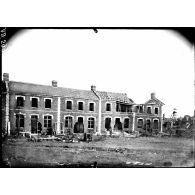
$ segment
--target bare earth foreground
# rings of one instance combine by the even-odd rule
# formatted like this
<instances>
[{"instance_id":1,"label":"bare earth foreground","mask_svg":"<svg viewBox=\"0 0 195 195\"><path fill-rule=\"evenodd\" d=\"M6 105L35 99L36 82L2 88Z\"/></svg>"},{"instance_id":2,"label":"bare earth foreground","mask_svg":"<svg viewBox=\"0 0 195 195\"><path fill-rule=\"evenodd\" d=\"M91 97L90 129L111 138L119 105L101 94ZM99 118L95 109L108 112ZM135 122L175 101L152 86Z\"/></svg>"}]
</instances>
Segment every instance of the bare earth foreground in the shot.
<instances>
[{"instance_id":1,"label":"bare earth foreground","mask_svg":"<svg viewBox=\"0 0 195 195\"><path fill-rule=\"evenodd\" d=\"M91 142L66 143L55 141L29 142L26 138L19 138L15 139L9 138L3 141L2 148L2 167L192 167L195 165L194 160L194 140L192 139L171 137L147 137L129 138L121 137L117 138L103 137L97 137Z\"/></svg>"}]
</instances>

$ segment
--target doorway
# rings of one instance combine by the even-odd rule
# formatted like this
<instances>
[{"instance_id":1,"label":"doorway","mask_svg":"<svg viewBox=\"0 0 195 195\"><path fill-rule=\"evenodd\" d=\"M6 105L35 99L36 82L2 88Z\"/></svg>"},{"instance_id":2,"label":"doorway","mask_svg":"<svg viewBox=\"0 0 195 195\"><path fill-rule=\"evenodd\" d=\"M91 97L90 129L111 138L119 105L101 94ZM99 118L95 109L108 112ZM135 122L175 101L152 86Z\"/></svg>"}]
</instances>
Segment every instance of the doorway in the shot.
<instances>
[{"instance_id":1,"label":"doorway","mask_svg":"<svg viewBox=\"0 0 195 195\"><path fill-rule=\"evenodd\" d=\"M37 134L38 126L38 116L36 115L31 115L31 133L35 134L36 132Z\"/></svg>"},{"instance_id":2,"label":"doorway","mask_svg":"<svg viewBox=\"0 0 195 195\"><path fill-rule=\"evenodd\" d=\"M115 122L114 129L117 130L122 130L122 124L120 120L120 118L115 118Z\"/></svg>"},{"instance_id":3,"label":"doorway","mask_svg":"<svg viewBox=\"0 0 195 195\"><path fill-rule=\"evenodd\" d=\"M83 120L84 122L83 117L78 117L78 121L75 123L74 128L74 133L84 133L84 127Z\"/></svg>"}]
</instances>

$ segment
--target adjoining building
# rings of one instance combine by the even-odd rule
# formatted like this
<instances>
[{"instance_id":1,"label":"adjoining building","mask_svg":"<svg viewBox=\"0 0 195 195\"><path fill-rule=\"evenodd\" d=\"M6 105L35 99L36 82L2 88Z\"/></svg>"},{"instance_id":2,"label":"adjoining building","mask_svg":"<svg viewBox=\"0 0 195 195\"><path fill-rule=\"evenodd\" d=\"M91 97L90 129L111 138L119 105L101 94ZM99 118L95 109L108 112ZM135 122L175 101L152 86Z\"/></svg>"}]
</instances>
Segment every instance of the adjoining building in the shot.
<instances>
[{"instance_id":1,"label":"adjoining building","mask_svg":"<svg viewBox=\"0 0 195 195\"><path fill-rule=\"evenodd\" d=\"M76 133L92 132L100 134L104 131L109 129L130 132L137 130L151 128L161 132L162 120L162 107L164 104L156 98L154 93L151 94L151 99L144 104L137 104L124 93L118 93L97 91L94 85L91 86L91 90L82 90L58 87L57 85L57 81L52 81L52 86L41 85L29 83L10 81L8 73L4 73L1 87L2 111L2 130L5 132L12 133L22 131L24 132L39 133L39 131L46 132L50 129L55 130L56 134L61 134L65 133L67 129L71 128Z\"/></svg>"}]
</instances>

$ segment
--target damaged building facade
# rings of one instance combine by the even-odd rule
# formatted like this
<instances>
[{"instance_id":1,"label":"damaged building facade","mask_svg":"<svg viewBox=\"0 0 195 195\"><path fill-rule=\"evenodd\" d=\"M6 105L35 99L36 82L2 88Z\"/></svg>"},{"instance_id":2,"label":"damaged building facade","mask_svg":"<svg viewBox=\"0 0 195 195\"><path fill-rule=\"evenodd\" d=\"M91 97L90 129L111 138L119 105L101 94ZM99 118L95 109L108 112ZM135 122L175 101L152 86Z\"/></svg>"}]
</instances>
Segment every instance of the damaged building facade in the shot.
<instances>
[{"instance_id":1,"label":"damaged building facade","mask_svg":"<svg viewBox=\"0 0 195 195\"><path fill-rule=\"evenodd\" d=\"M22 82L10 81L8 73L4 73L1 87L2 111L2 130L11 134L15 132L30 132L35 134L41 132L46 132L50 129L52 129L58 134L64 134L68 129L72 129L74 133L80 133L89 132L101 134L109 129L130 132L137 130L147 129L151 129L158 132L162 131L162 109L163 103L155 97L155 93L151 93L151 97L145 104L137 104L124 93L115 93L98 91L94 85L92 85L90 90L82 90L58 87L57 85L57 81L53 81L50 86L27 83Z\"/></svg>"}]
</instances>

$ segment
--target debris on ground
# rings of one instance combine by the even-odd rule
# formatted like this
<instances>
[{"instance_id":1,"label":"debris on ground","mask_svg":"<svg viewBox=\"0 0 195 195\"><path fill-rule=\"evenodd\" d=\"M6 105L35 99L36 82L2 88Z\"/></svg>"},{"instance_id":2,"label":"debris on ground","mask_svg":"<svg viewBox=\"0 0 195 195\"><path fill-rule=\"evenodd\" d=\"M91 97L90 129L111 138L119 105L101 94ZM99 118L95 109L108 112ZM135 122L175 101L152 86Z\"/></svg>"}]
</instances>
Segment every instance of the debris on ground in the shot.
<instances>
[{"instance_id":1,"label":"debris on ground","mask_svg":"<svg viewBox=\"0 0 195 195\"><path fill-rule=\"evenodd\" d=\"M134 165L143 166L150 166L153 164L151 163L145 163L137 161L128 162L130 161L126 162L127 165L132 165L136 166Z\"/></svg>"},{"instance_id":2,"label":"debris on ground","mask_svg":"<svg viewBox=\"0 0 195 195\"><path fill-rule=\"evenodd\" d=\"M132 133L128 133L124 132L124 135L123 133L124 137L130 138L134 138L139 137L139 133L138 132Z\"/></svg>"}]
</instances>

